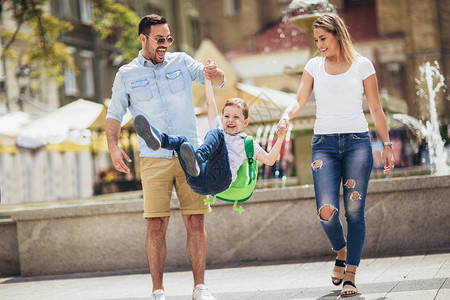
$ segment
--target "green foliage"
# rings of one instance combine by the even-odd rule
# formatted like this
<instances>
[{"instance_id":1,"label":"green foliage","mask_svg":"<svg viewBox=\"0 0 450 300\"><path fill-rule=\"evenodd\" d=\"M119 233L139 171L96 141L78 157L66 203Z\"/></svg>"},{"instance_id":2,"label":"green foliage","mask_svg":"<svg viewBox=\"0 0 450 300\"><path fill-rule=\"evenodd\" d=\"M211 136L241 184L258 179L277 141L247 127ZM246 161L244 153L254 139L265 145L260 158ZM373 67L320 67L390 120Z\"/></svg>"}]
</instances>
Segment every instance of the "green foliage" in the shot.
<instances>
[{"instance_id":1,"label":"green foliage","mask_svg":"<svg viewBox=\"0 0 450 300\"><path fill-rule=\"evenodd\" d=\"M26 65L39 66L38 70L32 71L31 76L38 76L41 70L45 70L46 74L51 77L56 79L58 84L62 84L64 79L63 74L64 68L68 68L76 71L73 61L72 55L67 51L67 47L64 43L57 42L60 32L66 32L72 29L72 25L67 22L60 21L56 18L51 16L44 16L32 22L33 34L38 34L38 37L32 38L29 34L29 46L32 51L29 51L23 58Z\"/></svg>"},{"instance_id":2,"label":"green foliage","mask_svg":"<svg viewBox=\"0 0 450 300\"><path fill-rule=\"evenodd\" d=\"M49 0L5 0L0 3L12 13L16 23L15 30L2 30L1 35L5 40L0 57L6 56L13 60L17 60L18 54L11 46L18 41L27 45L26 52L22 53L20 64L29 66L32 71L31 76L37 76L42 73L55 79L61 85L64 79L63 74L64 68L68 68L77 73L72 56L67 50L68 46L58 41L60 35L74 29L69 22L59 20L55 17L46 15L43 8ZM112 39L123 59L129 61L135 57L140 45L137 35L137 26L139 19L133 10L121 4L115 3L115 0L99 0L93 2L93 27L99 34L102 39ZM28 30L21 30L25 24Z\"/></svg>"},{"instance_id":3,"label":"green foliage","mask_svg":"<svg viewBox=\"0 0 450 300\"><path fill-rule=\"evenodd\" d=\"M100 35L103 40L109 37L115 38L118 41L114 44L119 50L125 61L130 61L135 57L137 52L140 48L140 44L137 35L137 26L140 20L140 19L133 10L126 6L115 2L115 0L101 0L97 1L93 1L93 27Z\"/></svg>"},{"instance_id":4,"label":"green foliage","mask_svg":"<svg viewBox=\"0 0 450 300\"><path fill-rule=\"evenodd\" d=\"M42 73L56 79L60 85L63 81L63 72L64 68L69 68L75 71L75 69L71 55L68 53L66 44L58 42L59 34L71 30L72 26L69 22L61 21L54 17L44 15L43 7L48 0L7 0L8 4L8 10L12 11L16 22L16 27L14 31L5 30L2 35L6 42L2 49L1 56L6 56L13 60L17 58L17 53L11 46L17 41L27 44L26 51L23 55L20 64L29 66L32 71L30 77L37 77ZM26 25L31 29L26 32L22 30L22 25Z\"/></svg>"}]
</instances>

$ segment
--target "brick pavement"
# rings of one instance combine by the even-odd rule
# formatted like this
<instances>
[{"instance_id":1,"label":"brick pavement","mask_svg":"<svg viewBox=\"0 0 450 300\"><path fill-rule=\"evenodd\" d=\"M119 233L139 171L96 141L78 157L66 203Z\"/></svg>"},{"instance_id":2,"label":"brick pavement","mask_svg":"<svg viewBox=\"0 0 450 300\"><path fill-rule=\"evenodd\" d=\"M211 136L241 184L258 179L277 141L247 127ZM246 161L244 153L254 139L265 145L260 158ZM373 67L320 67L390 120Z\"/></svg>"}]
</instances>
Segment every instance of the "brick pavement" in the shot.
<instances>
[{"instance_id":1,"label":"brick pavement","mask_svg":"<svg viewBox=\"0 0 450 300\"><path fill-rule=\"evenodd\" d=\"M333 263L330 257L304 260L296 262L268 263L252 262L218 268L207 268L206 279L209 289L218 300L284 300L335 299L339 298L340 288L331 285L330 274ZM366 258L361 261L357 276L357 285L361 294L350 299L378 300L385 299L428 299L439 300L450 299L450 250L448 253L406 254L384 257ZM48 300L57 299L121 300L130 299L150 299L151 277L141 269L137 274L135 270L121 273L83 274L37 277L20 277L0 278L0 299L44 299ZM190 300L193 282L190 271L169 271L165 273L164 280L167 300Z\"/></svg>"}]
</instances>

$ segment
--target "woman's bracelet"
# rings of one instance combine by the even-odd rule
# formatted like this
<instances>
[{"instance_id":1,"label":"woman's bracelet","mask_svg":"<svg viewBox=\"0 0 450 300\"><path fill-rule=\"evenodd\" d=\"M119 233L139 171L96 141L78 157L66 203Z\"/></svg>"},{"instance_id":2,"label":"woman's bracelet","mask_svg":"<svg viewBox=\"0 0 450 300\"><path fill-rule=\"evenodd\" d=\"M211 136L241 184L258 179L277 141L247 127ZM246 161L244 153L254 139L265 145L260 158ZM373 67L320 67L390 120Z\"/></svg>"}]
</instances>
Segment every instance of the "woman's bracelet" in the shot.
<instances>
[{"instance_id":1,"label":"woman's bracelet","mask_svg":"<svg viewBox=\"0 0 450 300\"><path fill-rule=\"evenodd\" d=\"M392 148L393 143L389 141L387 142L383 142L383 146L390 146Z\"/></svg>"}]
</instances>

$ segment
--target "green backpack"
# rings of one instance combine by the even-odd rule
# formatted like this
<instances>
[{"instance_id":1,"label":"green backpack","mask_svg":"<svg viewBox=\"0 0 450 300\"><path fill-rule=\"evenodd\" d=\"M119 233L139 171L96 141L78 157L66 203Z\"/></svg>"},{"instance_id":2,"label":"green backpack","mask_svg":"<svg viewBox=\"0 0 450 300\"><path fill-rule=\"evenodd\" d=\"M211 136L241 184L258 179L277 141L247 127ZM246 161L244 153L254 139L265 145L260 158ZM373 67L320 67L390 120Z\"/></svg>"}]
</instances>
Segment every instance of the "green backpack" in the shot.
<instances>
[{"instance_id":1,"label":"green backpack","mask_svg":"<svg viewBox=\"0 0 450 300\"><path fill-rule=\"evenodd\" d=\"M254 151L253 144L253 137L249 136L244 137L245 149L247 158L237 171L237 178L231 185L228 189L218 194L214 195L212 201L208 198L204 199L205 205L215 203L216 198L221 200L230 202L234 202L233 209L237 211L241 214L245 211L242 206L237 207L237 203L247 201L252 195L256 184L258 172L257 162L253 158Z\"/></svg>"}]
</instances>

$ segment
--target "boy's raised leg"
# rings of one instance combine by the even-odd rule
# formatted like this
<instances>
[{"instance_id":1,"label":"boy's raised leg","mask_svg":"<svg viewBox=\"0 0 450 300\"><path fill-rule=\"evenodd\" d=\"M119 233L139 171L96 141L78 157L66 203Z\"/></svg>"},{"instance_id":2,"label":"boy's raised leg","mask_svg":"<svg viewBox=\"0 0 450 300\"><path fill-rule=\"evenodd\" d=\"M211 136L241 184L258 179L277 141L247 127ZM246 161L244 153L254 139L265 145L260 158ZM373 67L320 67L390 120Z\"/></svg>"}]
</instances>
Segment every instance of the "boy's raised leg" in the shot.
<instances>
[{"instance_id":1,"label":"boy's raised leg","mask_svg":"<svg viewBox=\"0 0 450 300\"><path fill-rule=\"evenodd\" d=\"M179 159L183 161L185 165L186 169L186 172L191 176L195 177L199 176L200 172L200 168L197 155L196 154L191 144L187 142L185 142L181 145L180 150L180 155Z\"/></svg>"},{"instance_id":2,"label":"boy's raised leg","mask_svg":"<svg viewBox=\"0 0 450 300\"><path fill-rule=\"evenodd\" d=\"M161 135L159 131L157 129L150 125L150 124L144 116L140 115L139 115L134 119L134 123L135 129L138 135L142 138L143 138L148 147L153 150L157 150L161 148Z\"/></svg>"}]
</instances>

